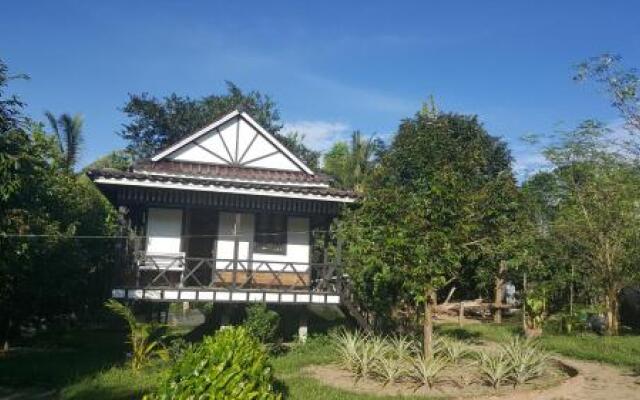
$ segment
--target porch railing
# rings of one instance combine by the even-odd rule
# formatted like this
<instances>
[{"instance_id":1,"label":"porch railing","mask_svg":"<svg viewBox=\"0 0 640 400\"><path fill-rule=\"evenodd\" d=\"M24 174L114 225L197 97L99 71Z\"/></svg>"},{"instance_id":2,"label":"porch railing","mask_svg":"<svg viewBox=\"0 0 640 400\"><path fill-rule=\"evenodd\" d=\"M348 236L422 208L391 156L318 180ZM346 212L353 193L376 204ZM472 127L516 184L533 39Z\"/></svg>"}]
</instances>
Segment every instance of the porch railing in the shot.
<instances>
[{"instance_id":1,"label":"porch railing","mask_svg":"<svg viewBox=\"0 0 640 400\"><path fill-rule=\"evenodd\" d=\"M341 280L337 263L314 263L241 259L186 257L183 253L165 254L140 251L134 255L130 273L125 276L125 286L140 288L210 288L225 289L230 291L241 290L306 291L316 293L339 293Z\"/></svg>"}]
</instances>

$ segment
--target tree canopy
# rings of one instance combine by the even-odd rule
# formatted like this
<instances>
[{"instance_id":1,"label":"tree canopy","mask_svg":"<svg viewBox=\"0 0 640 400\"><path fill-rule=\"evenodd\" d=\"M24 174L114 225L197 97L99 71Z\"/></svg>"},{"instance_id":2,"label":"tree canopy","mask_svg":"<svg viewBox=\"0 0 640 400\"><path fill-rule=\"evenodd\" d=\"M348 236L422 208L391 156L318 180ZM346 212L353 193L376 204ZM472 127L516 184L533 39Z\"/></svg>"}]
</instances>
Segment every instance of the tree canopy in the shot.
<instances>
[{"instance_id":1,"label":"tree canopy","mask_svg":"<svg viewBox=\"0 0 640 400\"><path fill-rule=\"evenodd\" d=\"M71 174L56 138L45 134L42 125L30 122L22 113L22 103L16 96L6 96L7 85L6 66L0 61L0 113L1 117L0 144L0 275L0 340L6 341L25 325L34 324L37 329L40 320L52 321L57 318L85 317L102 304L109 291L111 254L105 251L105 241L81 240L75 236L108 236L112 234L113 222L113 210L106 200L86 177Z\"/></svg>"},{"instance_id":2,"label":"tree canopy","mask_svg":"<svg viewBox=\"0 0 640 400\"><path fill-rule=\"evenodd\" d=\"M302 143L304 136L296 133L285 135L279 134L282 128L279 111L274 101L269 97L257 91L244 92L233 83L227 81L227 91L223 94L213 94L197 99L173 94L161 99L145 94L130 94L129 99L122 110L129 119L118 134L129 142L127 148L135 159L146 158L202 128L236 109L246 112L268 131L278 138L287 148L299 157L312 169L317 168L319 153L311 150Z\"/></svg>"},{"instance_id":3,"label":"tree canopy","mask_svg":"<svg viewBox=\"0 0 640 400\"><path fill-rule=\"evenodd\" d=\"M356 287L356 293L364 304L376 315L378 324L393 320L402 324L411 323L411 317L419 314L418 305L428 302L439 290L459 278L466 264L479 262L479 253L493 254L489 250L494 240L491 235L501 224L502 216L512 208L515 194L515 182L510 169L511 156L504 142L489 135L475 117L453 114L421 112L402 122L394 139L367 183L361 204L345 214L338 230L345 243L345 262Z\"/></svg>"}]
</instances>

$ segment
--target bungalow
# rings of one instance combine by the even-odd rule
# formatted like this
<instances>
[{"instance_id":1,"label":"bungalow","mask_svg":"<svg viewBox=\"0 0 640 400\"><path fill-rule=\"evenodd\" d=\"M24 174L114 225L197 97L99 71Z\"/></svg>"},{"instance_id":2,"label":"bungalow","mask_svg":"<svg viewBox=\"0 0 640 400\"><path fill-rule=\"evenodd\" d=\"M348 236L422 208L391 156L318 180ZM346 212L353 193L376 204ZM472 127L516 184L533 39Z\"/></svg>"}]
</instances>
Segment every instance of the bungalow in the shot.
<instances>
[{"instance_id":1,"label":"bungalow","mask_svg":"<svg viewBox=\"0 0 640 400\"><path fill-rule=\"evenodd\" d=\"M89 171L90 178L119 210L123 239L119 240L117 251L119 263L112 293L114 298L140 301L240 303L259 302L296 305L337 305L341 303L339 255L330 258L327 249L329 225L342 206L355 200L354 193L331 188L327 177L313 171L246 113L234 111L155 155L149 160L138 163L128 172L106 169Z\"/></svg>"}]
</instances>

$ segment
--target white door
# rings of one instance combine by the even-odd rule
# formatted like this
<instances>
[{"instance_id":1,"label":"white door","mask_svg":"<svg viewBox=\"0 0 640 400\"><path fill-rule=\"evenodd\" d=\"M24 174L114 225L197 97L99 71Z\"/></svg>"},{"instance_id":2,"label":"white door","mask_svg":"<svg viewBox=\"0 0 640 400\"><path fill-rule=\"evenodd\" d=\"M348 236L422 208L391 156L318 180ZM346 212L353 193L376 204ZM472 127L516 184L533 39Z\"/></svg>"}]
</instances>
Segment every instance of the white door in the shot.
<instances>
[{"instance_id":1,"label":"white door","mask_svg":"<svg viewBox=\"0 0 640 400\"><path fill-rule=\"evenodd\" d=\"M182 209L156 208L149 208L147 220L147 253L171 253L175 254L181 252L182 215Z\"/></svg>"}]
</instances>

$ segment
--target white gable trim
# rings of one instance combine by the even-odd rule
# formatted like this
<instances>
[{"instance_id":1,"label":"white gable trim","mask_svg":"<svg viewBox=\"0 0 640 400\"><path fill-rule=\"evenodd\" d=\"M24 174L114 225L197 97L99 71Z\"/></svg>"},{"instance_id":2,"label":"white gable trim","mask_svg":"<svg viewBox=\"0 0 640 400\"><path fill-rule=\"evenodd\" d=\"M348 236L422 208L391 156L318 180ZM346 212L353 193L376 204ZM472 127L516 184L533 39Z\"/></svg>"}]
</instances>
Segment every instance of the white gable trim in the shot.
<instances>
[{"instance_id":1,"label":"white gable trim","mask_svg":"<svg viewBox=\"0 0 640 400\"><path fill-rule=\"evenodd\" d=\"M180 141L161 152L151 158L152 161L158 161L164 158L177 150L182 147L195 140L205 134L215 129L230 120L239 115L240 115L240 111L235 110L217 121L205 127L193 134Z\"/></svg>"},{"instance_id":2,"label":"white gable trim","mask_svg":"<svg viewBox=\"0 0 640 400\"><path fill-rule=\"evenodd\" d=\"M241 115L244 119L264 136L270 142L279 150L283 153L293 162L297 165L305 172L313 176L313 171L306 166L301 160L292 153L285 147L272 135L267 131L245 112L242 112Z\"/></svg>"},{"instance_id":3,"label":"white gable trim","mask_svg":"<svg viewBox=\"0 0 640 400\"><path fill-rule=\"evenodd\" d=\"M261 126L246 113L235 110L217 121L207 126L166 149L151 158L152 161L156 162L168 156L183 147L196 140L202 136L212 131L229 121L235 118L241 118L260 133L268 141L273 145L299 168L308 174L314 175L314 172L310 169L297 157L285 147L272 135Z\"/></svg>"}]
</instances>

